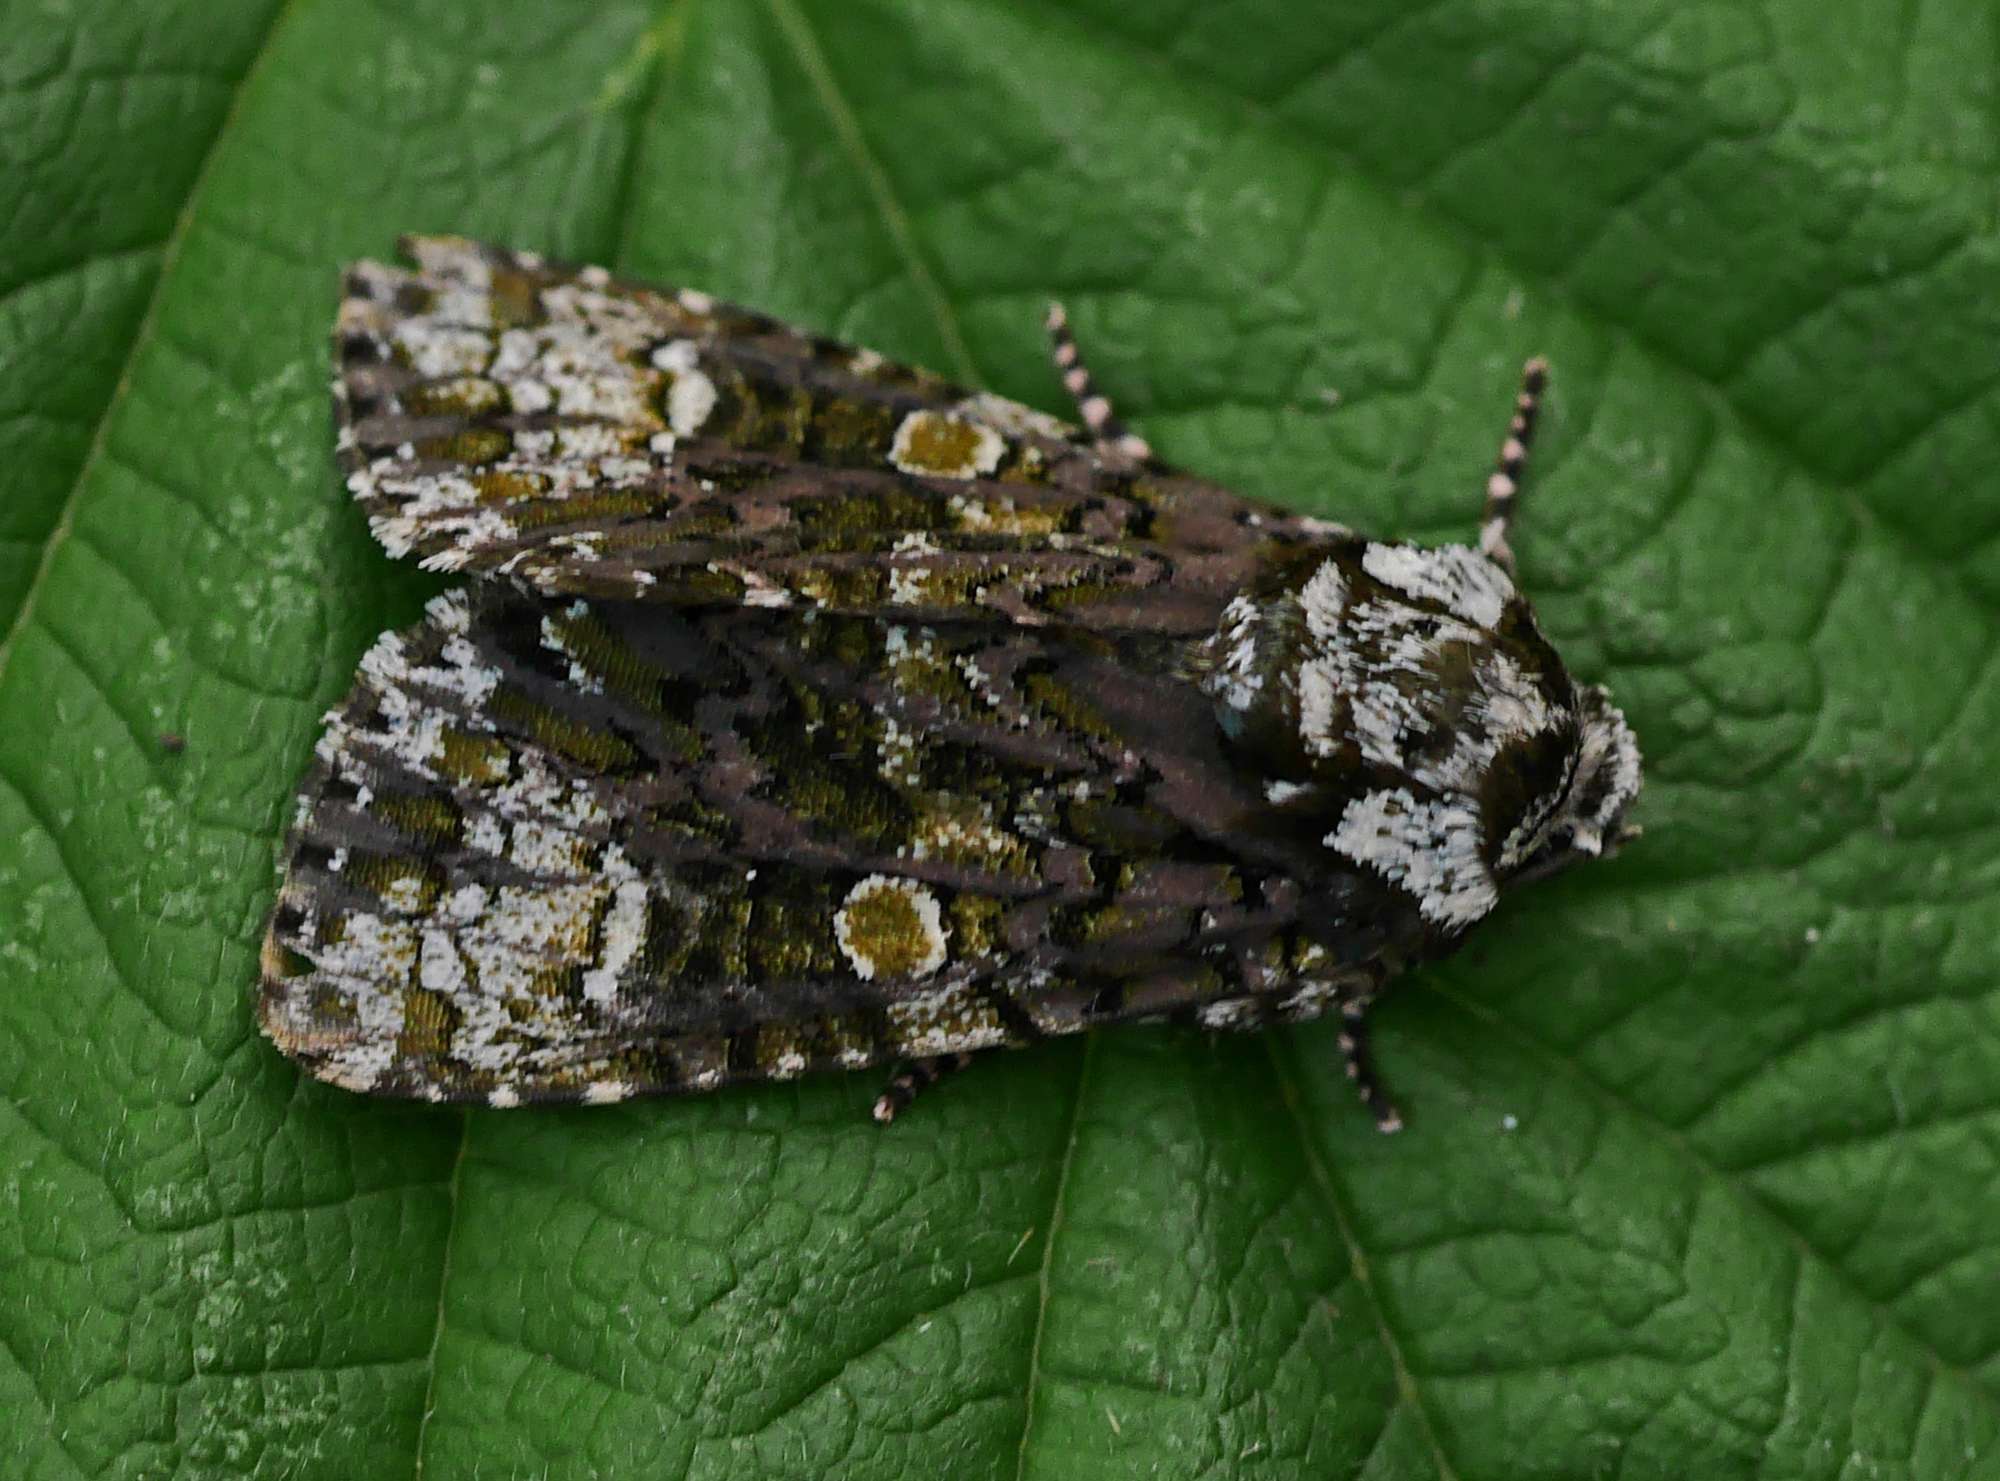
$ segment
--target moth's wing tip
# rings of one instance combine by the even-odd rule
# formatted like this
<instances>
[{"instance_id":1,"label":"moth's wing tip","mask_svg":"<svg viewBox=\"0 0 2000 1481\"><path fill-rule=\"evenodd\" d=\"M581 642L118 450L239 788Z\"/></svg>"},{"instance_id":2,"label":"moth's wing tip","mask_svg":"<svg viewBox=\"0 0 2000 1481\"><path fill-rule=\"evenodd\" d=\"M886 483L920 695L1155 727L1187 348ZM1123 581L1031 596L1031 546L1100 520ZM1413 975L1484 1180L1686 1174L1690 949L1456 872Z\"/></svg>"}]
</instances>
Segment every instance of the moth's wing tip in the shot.
<instances>
[{"instance_id":1,"label":"moth's wing tip","mask_svg":"<svg viewBox=\"0 0 2000 1481\"><path fill-rule=\"evenodd\" d=\"M358 1023L336 1021L314 1007L315 988L320 976L317 965L286 942L275 913L259 948L260 982L256 1013L260 1031L278 1051L313 1079L348 1091L380 1093L390 1089L354 1072L355 1050L366 1047Z\"/></svg>"},{"instance_id":2,"label":"moth's wing tip","mask_svg":"<svg viewBox=\"0 0 2000 1481\"><path fill-rule=\"evenodd\" d=\"M341 313L336 319L337 326L347 316L371 308L380 313L392 307L396 290L417 276L411 267L372 257L363 257L348 261L341 270Z\"/></svg>"},{"instance_id":3,"label":"moth's wing tip","mask_svg":"<svg viewBox=\"0 0 2000 1481\"><path fill-rule=\"evenodd\" d=\"M342 271L339 298L331 330L336 416L341 427L351 426L361 407L373 402L367 378L378 373L389 357L391 341L397 322L408 315L397 303L400 290L415 279L412 271L368 258L349 263Z\"/></svg>"},{"instance_id":4,"label":"moth's wing tip","mask_svg":"<svg viewBox=\"0 0 2000 1481\"><path fill-rule=\"evenodd\" d=\"M290 995L290 985L311 972L311 964L283 941L277 912L267 924L259 949L260 987L260 1015L268 1020L277 1002ZM281 886L279 899L281 911L287 889Z\"/></svg>"},{"instance_id":5,"label":"moth's wing tip","mask_svg":"<svg viewBox=\"0 0 2000 1481\"><path fill-rule=\"evenodd\" d=\"M413 283L436 282L446 275L452 258L476 257L492 264L511 263L515 254L475 239L449 233L403 233L396 236L391 260L366 255L347 262L341 273L343 311L349 303L372 305L393 312L396 291Z\"/></svg>"},{"instance_id":6,"label":"moth's wing tip","mask_svg":"<svg viewBox=\"0 0 2000 1481\"><path fill-rule=\"evenodd\" d=\"M284 942L276 918L268 925L259 949L260 981L257 1004L259 1030L286 1056L296 1061L318 1077L325 1078L328 1068L322 1059L330 1035L314 1030L305 988L315 970L312 963Z\"/></svg>"}]
</instances>

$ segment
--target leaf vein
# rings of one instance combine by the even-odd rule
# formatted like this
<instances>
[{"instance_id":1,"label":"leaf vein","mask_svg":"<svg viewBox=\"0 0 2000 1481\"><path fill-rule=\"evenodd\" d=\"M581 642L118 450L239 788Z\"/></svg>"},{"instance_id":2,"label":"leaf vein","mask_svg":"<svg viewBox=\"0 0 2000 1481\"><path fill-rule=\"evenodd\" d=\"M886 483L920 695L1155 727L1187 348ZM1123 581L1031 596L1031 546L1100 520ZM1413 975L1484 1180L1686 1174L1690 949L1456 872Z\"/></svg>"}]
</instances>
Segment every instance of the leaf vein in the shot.
<instances>
[{"instance_id":1,"label":"leaf vein","mask_svg":"<svg viewBox=\"0 0 2000 1481\"><path fill-rule=\"evenodd\" d=\"M1347 1204L1330 1169L1320 1155L1301 1098L1291 1057L1296 1050L1290 1035L1281 1048L1278 1034L1267 1031L1263 1036L1281 1095L1294 1127L1309 1172L1337 1226L1348 1252L1351 1274L1368 1307L1393 1374L1399 1401L1408 1407L1430 1449L1440 1481L1457 1481L1457 1472L1443 1449L1441 1439L1375 1286L1366 1251L1362 1247Z\"/></svg>"},{"instance_id":2,"label":"leaf vein","mask_svg":"<svg viewBox=\"0 0 2000 1481\"><path fill-rule=\"evenodd\" d=\"M1025 1399L1016 1467L1017 1481L1026 1478L1030 1443L1034 1428L1037 1392L1041 1377L1042 1351L1051 1300L1051 1273L1056 1243L1062 1224L1081 1125L1083 1103L1097 1048L1096 1034L1086 1035L1075 1085L1063 1156L1057 1172L1050 1216L1038 1275L1035 1320L1023 1390Z\"/></svg>"},{"instance_id":3,"label":"leaf vein","mask_svg":"<svg viewBox=\"0 0 2000 1481\"><path fill-rule=\"evenodd\" d=\"M1802 1259L1811 1259L1836 1285L1925 1358L1926 1362L1988 1401L1994 1394L1979 1377L1943 1356L1927 1337L1907 1324L1898 1312L1873 1295L1835 1261L1815 1247L1781 1211L1731 1170L1714 1161L1687 1135L1639 1109L1616 1087L1606 1083L1570 1054L1551 1047L1478 1000L1444 984L1433 981L1431 989L1491 1030L1569 1074L1576 1082L1638 1124L1650 1128L1666 1144L1674 1149L1694 1171L1725 1191L1783 1235Z\"/></svg>"}]
</instances>

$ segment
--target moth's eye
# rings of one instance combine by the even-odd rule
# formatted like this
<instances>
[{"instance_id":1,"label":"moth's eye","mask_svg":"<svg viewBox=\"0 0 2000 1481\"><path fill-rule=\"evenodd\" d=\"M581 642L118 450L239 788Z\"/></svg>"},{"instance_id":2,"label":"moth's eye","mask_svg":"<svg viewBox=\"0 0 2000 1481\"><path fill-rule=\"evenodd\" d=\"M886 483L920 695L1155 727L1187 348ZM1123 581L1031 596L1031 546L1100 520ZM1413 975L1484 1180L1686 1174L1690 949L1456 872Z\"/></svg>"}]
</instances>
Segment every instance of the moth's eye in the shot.
<instances>
[{"instance_id":1,"label":"moth's eye","mask_svg":"<svg viewBox=\"0 0 2000 1481\"><path fill-rule=\"evenodd\" d=\"M1585 690L1581 698L1583 714L1577 780L1568 814L1571 852L1595 856L1613 851L1636 831L1624 823L1625 815L1640 788L1641 762L1634 734L1601 687Z\"/></svg>"},{"instance_id":2,"label":"moth's eye","mask_svg":"<svg viewBox=\"0 0 2000 1481\"><path fill-rule=\"evenodd\" d=\"M1551 812L1538 840L1526 847L1514 865L1522 877L1536 877L1580 859L1606 855L1637 833L1623 819L1639 789L1640 759L1634 735L1601 689L1587 689L1579 694L1579 717L1572 778Z\"/></svg>"}]
</instances>

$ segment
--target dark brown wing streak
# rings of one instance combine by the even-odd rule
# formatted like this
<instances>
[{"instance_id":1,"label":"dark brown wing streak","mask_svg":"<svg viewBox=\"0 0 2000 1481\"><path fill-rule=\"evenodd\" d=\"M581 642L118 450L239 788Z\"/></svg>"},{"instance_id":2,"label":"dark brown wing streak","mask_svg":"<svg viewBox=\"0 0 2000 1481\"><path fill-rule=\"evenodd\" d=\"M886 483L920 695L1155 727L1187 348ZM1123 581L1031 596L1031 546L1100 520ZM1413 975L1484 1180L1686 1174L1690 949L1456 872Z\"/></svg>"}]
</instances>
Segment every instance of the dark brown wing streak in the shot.
<instances>
[{"instance_id":1,"label":"dark brown wing streak","mask_svg":"<svg viewBox=\"0 0 2000 1481\"><path fill-rule=\"evenodd\" d=\"M267 944L260 1016L273 1040L322 1078L360 1090L458 1100L613 1099L1010 1043L1127 1017L1278 997L1335 966L1301 937L1298 889L1315 849L1243 824L1260 804L1232 777L1176 668L1177 641L1052 644L1001 622L925 629L817 614L722 609L684 616L631 603L552 602L482 584L436 599L425 623L380 639L331 724L306 787Z\"/></svg>"},{"instance_id":2,"label":"dark brown wing streak","mask_svg":"<svg viewBox=\"0 0 2000 1481\"><path fill-rule=\"evenodd\" d=\"M350 271L336 334L341 460L349 485L392 555L414 552L433 568L510 573L547 593L904 614L915 620L999 614L1017 622L1078 621L1104 631L1205 632L1269 547L1324 536L1326 524L1262 508L1160 464L1108 467L1079 430L1024 407L690 292L651 288L450 237L407 241L416 271L363 262Z\"/></svg>"}]
</instances>

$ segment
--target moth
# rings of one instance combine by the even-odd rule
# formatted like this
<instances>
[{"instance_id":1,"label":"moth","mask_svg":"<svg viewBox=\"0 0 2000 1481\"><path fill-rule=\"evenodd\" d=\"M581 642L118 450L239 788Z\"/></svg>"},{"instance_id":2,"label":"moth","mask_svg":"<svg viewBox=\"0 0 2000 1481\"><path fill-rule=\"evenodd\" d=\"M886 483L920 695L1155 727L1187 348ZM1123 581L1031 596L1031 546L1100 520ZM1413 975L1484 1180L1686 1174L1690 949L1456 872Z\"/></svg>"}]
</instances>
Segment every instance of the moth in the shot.
<instances>
[{"instance_id":1,"label":"moth","mask_svg":"<svg viewBox=\"0 0 2000 1481\"><path fill-rule=\"evenodd\" d=\"M364 261L348 271L335 336L338 455L348 488L389 553L475 578L369 649L304 781L262 956L261 1027L312 1075L358 1092L500 1106L699 1091L826 1070L901 1065L873 1110L886 1123L931 1081L981 1051L1143 1018L1243 1031L1338 1013L1345 1066L1384 1131L1401 1123L1370 1067L1366 1010L1396 974L1454 950L1510 887L1615 848L1641 781L1638 745L1603 689L1574 682L1515 587L1508 531L1546 372L1530 361L1486 499L1479 545L1420 549L1263 506L1162 463L1096 391L1059 308L1050 314L1055 363L1080 412L1081 427L692 291L657 288L454 237L406 239L407 269Z\"/></svg>"}]
</instances>

